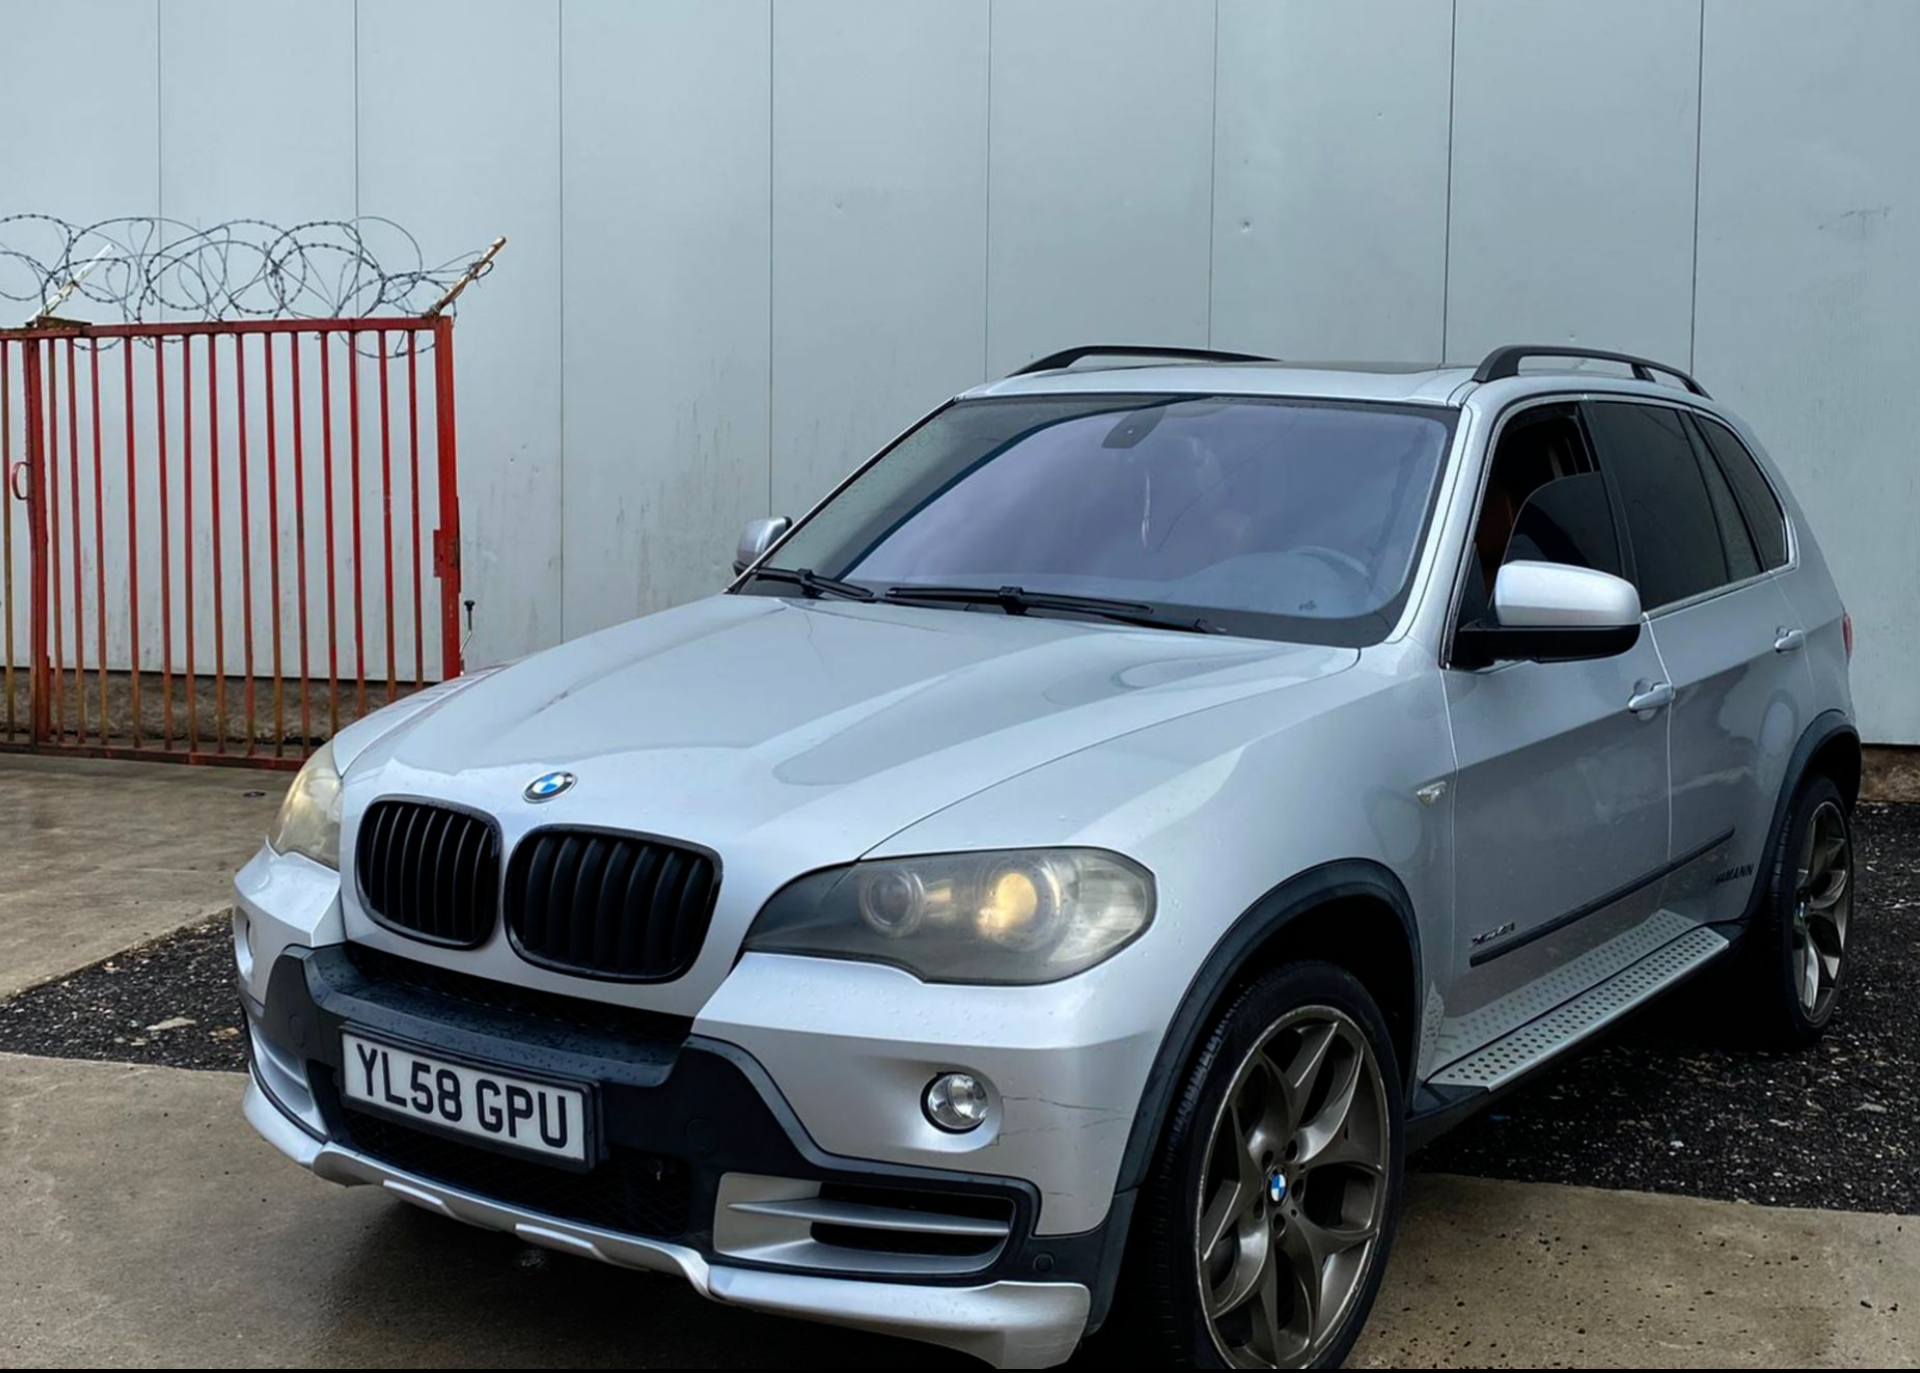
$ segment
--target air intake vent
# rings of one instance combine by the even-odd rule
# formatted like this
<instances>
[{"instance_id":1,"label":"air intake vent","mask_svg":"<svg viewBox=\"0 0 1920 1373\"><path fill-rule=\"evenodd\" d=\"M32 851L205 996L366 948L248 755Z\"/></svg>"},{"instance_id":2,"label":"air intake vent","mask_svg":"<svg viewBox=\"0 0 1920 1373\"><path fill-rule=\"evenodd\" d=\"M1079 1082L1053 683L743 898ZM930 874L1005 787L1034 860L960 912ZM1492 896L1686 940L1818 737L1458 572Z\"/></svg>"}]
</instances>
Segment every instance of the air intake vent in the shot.
<instances>
[{"instance_id":1,"label":"air intake vent","mask_svg":"<svg viewBox=\"0 0 1920 1373\"><path fill-rule=\"evenodd\" d=\"M500 843L491 822L463 811L406 801L381 801L370 807L359 829L356 871L362 903L377 921L411 937L453 947L474 947L485 941L494 927L499 893Z\"/></svg>"},{"instance_id":2,"label":"air intake vent","mask_svg":"<svg viewBox=\"0 0 1920 1373\"><path fill-rule=\"evenodd\" d=\"M685 972L699 952L711 916L719 880L718 863L709 853L660 840L587 830L551 829L535 831L517 846L508 870L506 905L508 929L524 958L553 968L603 978L640 981L668 980Z\"/></svg>"}]
</instances>

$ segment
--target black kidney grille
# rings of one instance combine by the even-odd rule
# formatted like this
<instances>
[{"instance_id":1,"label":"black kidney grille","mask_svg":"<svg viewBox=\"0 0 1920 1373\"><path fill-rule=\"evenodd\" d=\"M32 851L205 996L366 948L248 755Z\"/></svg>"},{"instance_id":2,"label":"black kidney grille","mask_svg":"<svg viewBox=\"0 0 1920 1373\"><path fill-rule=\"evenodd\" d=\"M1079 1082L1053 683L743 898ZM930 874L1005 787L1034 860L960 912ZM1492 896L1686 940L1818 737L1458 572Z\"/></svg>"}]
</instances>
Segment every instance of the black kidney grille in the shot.
<instances>
[{"instance_id":1,"label":"black kidney grille","mask_svg":"<svg viewBox=\"0 0 1920 1373\"><path fill-rule=\"evenodd\" d=\"M378 920L412 937L445 945L470 948L484 942L492 931L498 908L500 845L494 826L482 818L447 808L406 801L383 801L370 806L359 830L356 869L362 901Z\"/></svg>"},{"instance_id":2,"label":"black kidney grille","mask_svg":"<svg viewBox=\"0 0 1920 1373\"><path fill-rule=\"evenodd\" d=\"M525 957L542 964L599 977L633 980L664 980L680 975L692 964L705 936L718 886L718 868L710 854L657 840L582 830L551 829L534 832L519 844L509 865L506 900L507 924Z\"/></svg>"}]
</instances>

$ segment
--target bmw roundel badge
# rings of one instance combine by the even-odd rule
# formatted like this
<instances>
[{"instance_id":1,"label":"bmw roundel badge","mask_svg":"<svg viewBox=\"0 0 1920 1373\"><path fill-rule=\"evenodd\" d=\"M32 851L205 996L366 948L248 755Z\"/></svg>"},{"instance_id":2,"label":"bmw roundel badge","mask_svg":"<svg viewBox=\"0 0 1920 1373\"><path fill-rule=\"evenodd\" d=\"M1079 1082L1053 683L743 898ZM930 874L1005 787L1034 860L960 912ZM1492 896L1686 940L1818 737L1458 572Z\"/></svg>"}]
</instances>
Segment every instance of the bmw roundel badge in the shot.
<instances>
[{"instance_id":1,"label":"bmw roundel badge","mask_svg":"<svg viewBox=\"0 0 1920 1373\"><path fill-rule=\"evenodd\" d=\"M526 787L523 794L526 801L533 803L549 801L571 789L577 780L574 774L563 769L543 774L530 782Z\"/></svg>"}]
</instances>

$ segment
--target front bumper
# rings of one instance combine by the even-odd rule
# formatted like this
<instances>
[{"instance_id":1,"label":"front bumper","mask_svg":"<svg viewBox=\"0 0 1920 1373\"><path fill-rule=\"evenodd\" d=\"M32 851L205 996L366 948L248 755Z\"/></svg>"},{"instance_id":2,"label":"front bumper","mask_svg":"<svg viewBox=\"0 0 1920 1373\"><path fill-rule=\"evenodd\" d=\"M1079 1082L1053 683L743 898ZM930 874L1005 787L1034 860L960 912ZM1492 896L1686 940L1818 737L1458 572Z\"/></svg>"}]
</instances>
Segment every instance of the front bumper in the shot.
<instances>
[{"instance_id":1,"label":"front bumper","mask_svg":"<svg viewBox=\"0 0 1920 1373\"><path fill-rule=\"evenodd\" d=\"M1038 1368L1058 1365L1071 1355L1087 1322L1091 1294L1078 1283L998 1281L971 1287L941 1287L867 1281L713 1265L698 1250L678 1244L644 1239L544 1216L409 1175L341 1146L318 1141L303 1130L250 1078L244 1101L244 1115L263 1138L316 1175L343 1185L379 1185L403 1200L461 1222L514 1235L529 1243L626 1268L680 1274L703 1295L717 1302L931 1342L965 1352L1000 1368Z\"/></svg>"},{"instance_id":2,"label":"front bumper","mask_svg":"<svg viewBox=\"0 0 1920 1373\"><path fill-rule=\"evenodd\" d=\"M630 1268L676 1272L716 1301L934 1342L1006 1367L1041 1367L1064 1361L1103 1311L1124 1237L1128 1197L1120 1199L1108 1224L1080 1236L1035 1235L1038 1196L1025 1182L851 1159L818 1150L756 1061L733 1046L685 1035L684 1024L576 1025L444 994L444 988L386 980L349 946L286 950L271 967L264 1003L247 998L254 1062L245 1115L264 1137L317 1175L342 1184L375 1184L416 1205L544 1246ZM343 1025L522 1071L592 1083L599 1101L601 1147L595 1169L577 1174L458 1144L344 1107L335 1087ZM1005 1239L985 1252L922 1254L850 1249L811 1237L847 1233L842 1226L782 1228L765 1213L796 1205L813 1212L867 1196L908 1199L901 1205L1006 1216ZM760 1207L730 1206L740 1196Z\"/></svg>"}]
</instances>

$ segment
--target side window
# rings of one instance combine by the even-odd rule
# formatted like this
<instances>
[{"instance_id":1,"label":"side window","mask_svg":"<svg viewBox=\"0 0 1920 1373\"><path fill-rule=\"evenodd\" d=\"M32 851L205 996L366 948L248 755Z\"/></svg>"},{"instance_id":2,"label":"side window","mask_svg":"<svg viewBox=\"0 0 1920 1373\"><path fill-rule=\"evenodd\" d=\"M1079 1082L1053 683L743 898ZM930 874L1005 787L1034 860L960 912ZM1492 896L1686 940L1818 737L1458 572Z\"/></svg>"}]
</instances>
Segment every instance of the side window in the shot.
<instances>
[{"instance_id":1,"label":"side window","mask_svg":"<svg viewBox=\"0 0 1920 1373\"><path fill-rule=\"evenodd\" d=\"M1670 407L1601 400L1587 405L1589 420L1603 470L1610 471L1621 494L1642 606L1651 611L1732 581L1711 498L1681 412Z\"/></svg>"},{"instance_id":2,"label":"side window","mask_svg":"<svg viewBox=\"0 0 1920 1373\"><path fill-rule=\"evenodd\" d=\"M1730 579L1736 581L1757 575L1761 569L1744 513L1720 464L1702 444L1696 443L1696 454L1708 492L1719 533Z\"/></svg>"},{"instance_id":3,"label":"side window","mask_svg":"<svg viewBox=\"0 0 1920 1373\"><path fill-rule=\"evenodd\" d=\"M1570 404L1535 407L1516 416L1502 430L1492 458L1475 532L1460 620L1468 623L1484 615L1498 569L1508 561L1529 560L1560 562L1619 574L1623 570L1619 542L1603 479L1595 469L1576 407Z\"/></svg>"},{"instance_id":4,"label":"side window","mask_svg":"<svg viewBox=\"0 0 1920 1373\"><path fill-rule=\"evenodd\" d=\"M1726 477L1745 516L1761 566L1770 570L1784 565L1787 559L1787 543L1784 516L1774 492L1751 454L1737 436L1723 423L1699 414L1698 425Z\"/></svg>"}]
</instances>

